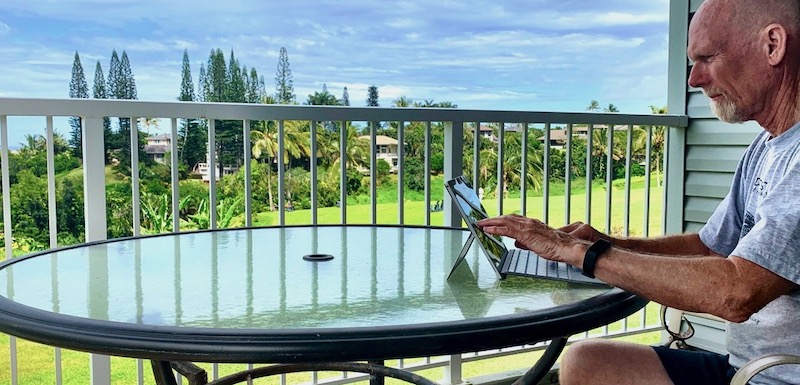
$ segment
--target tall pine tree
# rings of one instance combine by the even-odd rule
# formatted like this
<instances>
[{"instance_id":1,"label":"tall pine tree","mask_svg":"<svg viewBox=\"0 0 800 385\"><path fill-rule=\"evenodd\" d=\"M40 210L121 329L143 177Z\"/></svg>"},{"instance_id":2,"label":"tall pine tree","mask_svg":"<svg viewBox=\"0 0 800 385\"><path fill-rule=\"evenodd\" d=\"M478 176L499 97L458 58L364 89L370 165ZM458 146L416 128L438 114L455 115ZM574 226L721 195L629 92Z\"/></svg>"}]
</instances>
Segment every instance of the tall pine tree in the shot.
<instances>
[{"instance_id":1,"label":"tall pine tree","mask_svg":"<svg viewBox=\"0 0 800 385\"><path fill-rule=\"evenodd\" d=\"M216 134L217 142L219 175L223 175L224 166L232 166L237 167L243 164L243 144L242 121L220 121L216 128ZM225 99L222 101L236 103L244 103L246 95L245 83L239 62L235 57L234 52L231 50L226 76Z\"/></svg>"},{"instance_id":2,"label":"tall pine tree","mask_svg":"<svg viewBox=\"0 0 800 385\"><path fill-rule=\"evenodd\" d=\"M346 106L350 106L349 95L349 93L347 87L344 87L341 101L341 105Z\"/></svg>"},{"instance_id":3,"label":"tall pine tree","mask_svg":"<svg viewBox=\"0 0 800 385\"><path fill-rule=\"evenodd\" d=\"M123 49L120 65L121 69L120 70L122 82L122 95L121 99L125 99L130 100L138 99L134 76L132 72L130 63L126 52Z\"/></svg>"},{"instance_id":4,"label":"tall pine tree","mask_svg":"<svg viewBox=\"0 0 800 385\"><path fill-rule=\"evenodd\" d=\"M208 60L203 87L204 100L208 102L229 102L230 91L229 82L231 78L228 74L228 67L226 64L224 54L219 48L211 51ZM229 143L223 143L227 140L228 122L217 120L215 122L215 149L209 149L209 157L214 156L218 164L218 175L223 175L224 167L231 164L231 160L226 151Z\"/></svg>"},{"instance_id":5,"label":"tall pine tree","mask_svg":"<svg viewBox=\"0 0 800 385\"><path fill-rule=\"evenodd\" d=\"M203 89L204 101L209 102L226 102L227 70L224 54L219 48L211 51L206 68L206 71L203 83Z\"/></svg>"},{"instance_id":6,"label":"tall pine tree","mask_svg":"<svg viewBox=\"0 0 800 385\"><path fill-rule=\"evenodd\" d=\"M197 163L205 161L206 155L206 128L194 119L187 119L182 122L178 132L178 141L179 161L189 169L194 168ZM177 100L189 102L195 101L195 95L190 66L188 51L184 49L183 59L181 89Z\"/></svg>"},{"instance_id":7,"label":"tall pine tree","mask_svg":"<svg viewBox=\"0 0 800 385\"><path fill-rule=\"evenodd\" d=\"M121 66L118 54L117 54L116 50L113 50L110 62L108 76L106 77L107 85L107 92L108 98L113 99L121 99L121 93L118 89L120 88L121 82L120 77L122 76L121 71Z\"/></svg>"},{"instance_id":8,"label":"tall pine tree","mask_svg":"<svg viewBox=\"0 0 800 385\"><path fill-rule=\"evenodd\" d=\"M100 61L98 60L96 64L93 88L93 98L98 99L108 99L108 93L106 87L106 82ZM114 139L114 135L111 129L110 117L103 117L104 137L105 161L107 165L110 161L110 150Z\"/></svg>"},{"instance_id":9,"label":"tall pine tree","mask_svg":"<svg viewBox=\"0 0 800 385\"><path fill-rule=\"evenodd\" d=\"M198 101L206 101L205 97L206 83L206 71L204 66L201 62L201 66L199 71L197 91L197 97Z\"/></svg>"},{"instance_id":10,"label":"tall pine tree","mask_svg":"<svg viewBox=\"0 0 800 385\"><path fill-rule=\"evenodd\" d=\"M281 47L279 55L279 59L275 78L276 92L275 98L278 104L295 104L296 100L296 96L294 92L293 83L293 79L289 63L288 54L285 47Z\"/></svg>"},{"instance_id":11,"label":"tall pine tree","mask_svg":"<svg viewBox=\"0 0 800 385\"><path fill-rule=\"evenodd\" d=\"M69 98L88 98L88 87L82 65L77 50L75 53L70 84L69 93ZM80 117L70 117L69 122L71 129L69 142L73 155L80 158L82 155L82 121Z\"/></svg>"},{"instance_id":12,"label":"tall pine tree","mask_svg":"<svg viewBox=\"0 0 800 385\"><path fill-rule=\"evenodd\" d=\"M368 96L366 102L366 106L371 107L378 107L379 105L379 98L378 87L374 85L371 85L368 89Z\"/></svg>"},{"instance_id":13,"label":"tall pine tree","mask_svg":"<svg viewBox=\"0 0 800 385\"><path fill-rule=\"evenodd\" d=\"M243 71L244 76L246 76L246 90L247 88L246 97L246 103L260 103L263 95L262 85L257 72L256 68L251 68L247 74L246 67Z\"/></svg>"},{"instance_id":14,"label":"tall pine tree","mask_svg":"<svg viewBox=\"0 0 800 385\"><path fill-rule=\"evenodd\" d=\"M124 50L120 58L115 50L113 49L109 72L107 79L109 97L113 99L119 99L130 100L137 99L137 92L134 77L128 57ZM130 133L132 123L130 118L121 116L118 120L118 129L114 136L111 147L118 152L117 160L119 161L117 168L121 173L126 174L130 172L131 150ZM143 137L143 133L139 133L137 143L139 157L140 161L147 161L147 157L144 151L145 138Z\"/></svg>"},{"instance_id":15,"label":"tall pine tree","mask_svg":"<svg viewBox=\"0 0 800 385\"><path fill-rule=\"evenodd\" d=\"M187 50L185 48L183 55L182 64L181 85L181 89L180 94L178 98L179 101L194 101L195 97L194 87L192 78L191 73L190 62Z\"/></svg>"}]
</instances>

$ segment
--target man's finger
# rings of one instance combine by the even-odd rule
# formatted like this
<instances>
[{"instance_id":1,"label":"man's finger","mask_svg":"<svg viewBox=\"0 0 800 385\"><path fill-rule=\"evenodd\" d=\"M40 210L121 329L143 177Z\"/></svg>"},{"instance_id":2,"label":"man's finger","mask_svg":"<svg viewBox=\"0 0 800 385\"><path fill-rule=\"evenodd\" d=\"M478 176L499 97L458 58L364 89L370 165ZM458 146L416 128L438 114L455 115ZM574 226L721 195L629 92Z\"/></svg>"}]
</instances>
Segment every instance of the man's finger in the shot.
<instances>
[{"instance_id":1,"label":"man's finger","mask_svg":"<svg viewBox=\"0 0 800 385\"><path fill-rule=\"evenodd\" d=\"M579 221L578 222L574 222L560 228L558 229L564 232L569 233L581 227L584 223Z\"/></svg>"}]
</instances>

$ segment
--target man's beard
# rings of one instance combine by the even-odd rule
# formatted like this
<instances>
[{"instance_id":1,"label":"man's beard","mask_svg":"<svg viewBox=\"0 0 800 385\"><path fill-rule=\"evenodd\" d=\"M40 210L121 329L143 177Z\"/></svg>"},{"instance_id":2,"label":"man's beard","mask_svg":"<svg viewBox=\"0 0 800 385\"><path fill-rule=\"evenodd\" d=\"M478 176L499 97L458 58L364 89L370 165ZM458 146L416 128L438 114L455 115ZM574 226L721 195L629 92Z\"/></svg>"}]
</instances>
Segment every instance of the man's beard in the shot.
<instances>
[{"instance_id":1,"label":"man's beard","mask_svg":"<svg viewBox=\"0 0 800 385\"><path fill-rule=\"evenodd\" d=\"M745 121L745 114L729 99L727 95L715 91L715 94L721 95L721 97L715 100L714 99L710 100L710 106L713 113L722 121L728 123L741 123ZM709 91L705 91L706 95L708 95Z\"/></svg>"}]
</instances>

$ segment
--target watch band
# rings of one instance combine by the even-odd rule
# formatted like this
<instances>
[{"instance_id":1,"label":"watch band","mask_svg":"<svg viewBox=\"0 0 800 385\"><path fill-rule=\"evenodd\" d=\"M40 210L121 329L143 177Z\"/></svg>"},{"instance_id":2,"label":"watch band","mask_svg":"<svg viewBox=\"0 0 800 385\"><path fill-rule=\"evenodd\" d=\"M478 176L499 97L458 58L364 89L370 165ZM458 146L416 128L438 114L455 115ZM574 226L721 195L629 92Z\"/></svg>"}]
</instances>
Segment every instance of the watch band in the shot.
<instances>
[{"instance_id":1,"label":"watch band","mask_svg":"<svg viewBox=\"0 0 800 385\"><path fill-rule=\"evenodd\" d=\"M603 253L613 245L607 240L601 238L594 242L587 250L584 257L583 263L582 274L587 277L591 278L595 278L594 272L597 260L600 256Z\"/></svg>"}]
</instances>

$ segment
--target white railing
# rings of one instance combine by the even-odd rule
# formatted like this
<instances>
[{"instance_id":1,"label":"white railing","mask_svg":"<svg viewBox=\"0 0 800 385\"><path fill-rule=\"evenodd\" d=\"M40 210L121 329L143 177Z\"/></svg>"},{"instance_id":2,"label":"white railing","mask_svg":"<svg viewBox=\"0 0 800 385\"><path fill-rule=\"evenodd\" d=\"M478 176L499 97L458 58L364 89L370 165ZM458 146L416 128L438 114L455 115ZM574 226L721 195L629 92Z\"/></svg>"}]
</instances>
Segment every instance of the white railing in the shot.
<instances>
[{"instance_id":1,"label":"white railing","mask_svg":"<svg viewBox=\"0 0 800 385\"><path fill-rule=\"evenodd\" d=\"M47 142L47 192L50 247L57 247L56 183L53 144L55 120L73 116L82 116L83 129L82 153L84 202L92 202L85 205L85 241L106 239L106 188L103 117L131 118L131 191L133 234L139 235L141 220L137 118L144 117L169 121L171 137L178 138L178 125L182 119L199 119L208 123L207 149L216 149L215 120L241 121L244 159L244 226L251 226L254 218L251 172L250 126L253 121L275 121L278 131L278 153L285 153L285 123L297 121L306 122L311 140L310 164L311 174L309 224L319 224L316 136L323 122L336 122L345 128L349 122L365 122L374 149L379 125L396 123L398 143L405 143L406 124L420 121L424 128L424 170L431 170L431 134L435 127L443 127L444 180L466 173L472 175L474 185L479 186L480 135L474 135L473 154L464 155L466 133L483 124L496 126L494 142L497 165L490 173L501 176L510 166L504 163L506 127L516 127L521 141L520 159L540 158L532 164L542 164L542 207L529 207L528 199L496 199L496 213L518 212L536 216L553 225L561 225L577 219L594 223L602 230L629 236L634 222L641 221L634 233L645 236L665 231L666 179L657 194L651 188L652 153L665 154L660 160L666 165L668 151L652 147L668 145L668 140L653 140L653 133L666 132L661 128L685 129L688 120L684 116L500 111L416 108L368 108L174 102L156 102L76 99L54 100L0 98L0 161L2 165L3 234L5 240L12 240L14 218L10 202L9 131L24 129L13 122L18 117L35 117L44 123ZM583 213L577 212L572 192L577 181L564 178L564 218L551 218L552 205L557 202L550 190L551 159L557 151L564 155L564 175L570 175L575 164L572 160L573 142L578 137L585 138L585 152L591 154L598 148L612 149L616 139L624 138L625 176L615 183L613 176L614 152L605 150L605 204L601 210L592 210L592 175L589 171L583 179L586 192ZM445 368L444 383L460 383L462 363L538 350L544 345L539 344L498 351L398 361L398 366L415 370ZM576 338L625 336L655 330L654 311L644 310L622 321ZM632 186L634 131L640 131L645 139L643 199L638 199L642 218L631 218ZM442 223L432 223L431 174L425 172L424 195L426 206L423 224L460 226L460 218L444 198ZM171 140L171 189L172 231L180 231L177 140ZM346 170L346 130L340 130L339 216L341 224L348 221ZM406 223L404 181L406 174L403 146L398 147L396 224ZM211 155L208 159L209 209L209 228L218 228L216 158ZM19 376L20 359L17 339L9 337L8 359L9 368L0 368L0 379L7 377L12 385L27 382ZM93 385L110 384L111 365L108 357L91 355L91 376ZM376 155L374 150L370 152L369 223L378 223ZM278 167L277 203L279 224L286 223L286 175L283 167ZM363 380L363 376L346 376L320 379L312 373L311 382L341 384ZM52 378L56 384L62 384L62 351L56 348ZM555 127L564 128L564 151L550 146ZM518 192L520 197L528 197L532 187L523 178ZM541 153L528 154L532 140L545 143ZM141 385L148 376L140 360L137 364L138 381ZM529 161L514 166L523 175L529 174ZM13 258L12 242L5 241L5 258ZM596 130L606 133L602 143L594 143ZM505 191L503 178L498 178L495 191ZM587 156L583 168L592 170L592 156ZM212 365L211 375L218 377L219 366ZM543 132L543 139L531 137L531 132ZM616 189L622 193L622 199L611 193ZM472 163L473 168L466 171L464 165Z\"/></svg>"}]
</instances>

